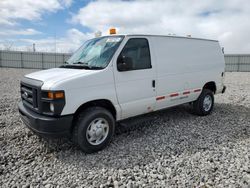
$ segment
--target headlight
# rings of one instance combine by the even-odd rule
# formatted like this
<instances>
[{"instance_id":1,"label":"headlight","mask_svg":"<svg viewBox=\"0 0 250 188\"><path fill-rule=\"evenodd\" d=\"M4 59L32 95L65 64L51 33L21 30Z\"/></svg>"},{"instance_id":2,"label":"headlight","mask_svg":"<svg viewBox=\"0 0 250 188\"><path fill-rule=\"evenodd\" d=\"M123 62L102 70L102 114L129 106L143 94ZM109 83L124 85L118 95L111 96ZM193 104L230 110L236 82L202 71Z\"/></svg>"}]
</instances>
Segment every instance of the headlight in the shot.
<instances>
[{"instance_id":1,"label":"headlight","mask_svg":"<svg viewBox=\"0 0 250 188\"><path fill-rule=\"evenodd\" d=\"M42 115L43 114L53 116L60 116L61 113L64 107L65 103L65 95L64 91L60 90L61 91L42 91L41 100L41 107L40 107Z\"/></svg>"}]
</instances>

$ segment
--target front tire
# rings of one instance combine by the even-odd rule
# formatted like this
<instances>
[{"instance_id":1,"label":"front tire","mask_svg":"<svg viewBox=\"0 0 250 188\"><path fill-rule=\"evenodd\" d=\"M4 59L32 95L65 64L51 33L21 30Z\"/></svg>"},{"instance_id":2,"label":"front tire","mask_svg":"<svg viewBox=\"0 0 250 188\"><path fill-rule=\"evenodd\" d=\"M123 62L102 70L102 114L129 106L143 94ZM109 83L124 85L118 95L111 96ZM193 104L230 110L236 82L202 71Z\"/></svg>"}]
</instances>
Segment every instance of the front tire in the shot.
<instances>
[{"instance_id":1,"label":"front tire","mask_svg":"<svg viewBox=\"0 0 250 188\"><path fill-rule=\"evenodd\" d=\"M104 148L109 144L111 140L115 130L115 121L113 116L109 111L104 108L100 107L90 107L82 112L78 117L76 124L73 130L73 139L75 143L80 149L86 153L91 153L96 152L103 149Z\"/></svg>"},{"instance_id":2,"label":"front tire","mask_svg":"<svg viewBox=\"0 0 250 188\"><path fill-rule=\"evenodd\" d=\"M214 103L214 94L211 90L207 89L203 89L199 97L196 101L193 102L193 109L194 113L198 115L203 116L210 114L213 109Z\"/></svg>"}]
</instances>

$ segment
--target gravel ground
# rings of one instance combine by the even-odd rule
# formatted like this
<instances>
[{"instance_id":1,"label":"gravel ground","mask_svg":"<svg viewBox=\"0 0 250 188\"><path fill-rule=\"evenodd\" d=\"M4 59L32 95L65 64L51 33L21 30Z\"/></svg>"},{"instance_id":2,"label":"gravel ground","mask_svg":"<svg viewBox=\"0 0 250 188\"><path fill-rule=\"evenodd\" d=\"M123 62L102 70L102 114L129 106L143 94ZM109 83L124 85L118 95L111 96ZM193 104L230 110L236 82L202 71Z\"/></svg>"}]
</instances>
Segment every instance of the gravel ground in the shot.
<instances>
[{"instance_id":1,"label":"gravel ground","mask_svg":"<svg viewBox=\"0 0 250 188\"><path fill-rule=\"evenodd\" d=\"M226 73L225 82L228 88L224 95L217 95L214 111L210 116L200 117L190 114L190 108L186 105L169 109L124 122L118 126L112 143L104 150L94 154L86 155L76 148L67 140L48 140L40 138L29 131L21 121L18 114L17 105L20 99L19 92L19 80L25 74L35 70L7 69L1 68L0 74L0 187L111 187L233 187L250 187L250 73Z\"/></svg>"}]
</instances>

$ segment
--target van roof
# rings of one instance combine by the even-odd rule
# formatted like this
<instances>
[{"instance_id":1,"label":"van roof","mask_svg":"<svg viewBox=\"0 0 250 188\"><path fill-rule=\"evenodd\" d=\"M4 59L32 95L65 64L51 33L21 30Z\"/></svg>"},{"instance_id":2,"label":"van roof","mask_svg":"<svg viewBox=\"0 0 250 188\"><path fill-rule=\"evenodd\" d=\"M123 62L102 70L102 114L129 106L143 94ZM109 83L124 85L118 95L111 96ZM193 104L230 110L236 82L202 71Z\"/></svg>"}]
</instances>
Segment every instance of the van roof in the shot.
<instances>
[{"instance_id":1,"label":"van roof","mask_svg":"<svg viewBox=\"0 0 250 188\"><path fill-rule=\"evenodd\" d=\"M218 40L208 39L201 38L191 37L180 36L168 35L159 35L143 34L117 34L115 35L110 35L113 36L142 36L157 37L165 37L178 38L189 39L200 40L209 41L218 42Z\"/></svg>"}]
</instances>

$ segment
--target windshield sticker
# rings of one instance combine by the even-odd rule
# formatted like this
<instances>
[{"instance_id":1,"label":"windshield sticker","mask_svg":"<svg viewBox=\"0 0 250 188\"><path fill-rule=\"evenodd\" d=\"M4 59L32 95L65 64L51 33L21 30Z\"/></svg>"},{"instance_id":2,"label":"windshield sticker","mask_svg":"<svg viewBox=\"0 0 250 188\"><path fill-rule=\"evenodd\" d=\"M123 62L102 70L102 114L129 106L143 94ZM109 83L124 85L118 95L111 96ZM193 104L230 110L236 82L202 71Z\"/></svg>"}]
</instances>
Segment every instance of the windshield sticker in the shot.
<instances>
[{"instance_id":1,"label":"windshield sticker","mask_svg":"<svg viewBox=\"0 0 250 188\"><path fill-rule=\"evenodd\" d=\"M114 43L119 42L120 42L121 38L119 37L111 37L113 38L108 38L106 42L113 42L111 43L116 42Z\"/></svg>"}]
</instances>

